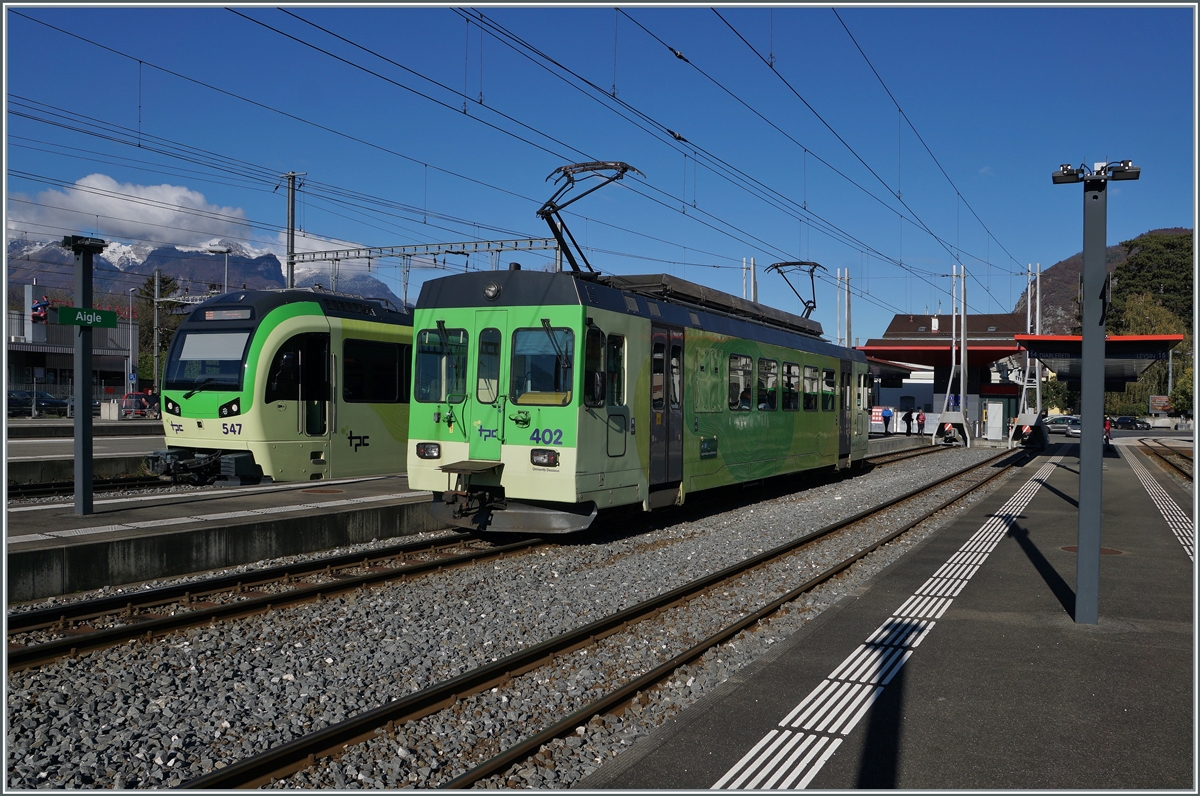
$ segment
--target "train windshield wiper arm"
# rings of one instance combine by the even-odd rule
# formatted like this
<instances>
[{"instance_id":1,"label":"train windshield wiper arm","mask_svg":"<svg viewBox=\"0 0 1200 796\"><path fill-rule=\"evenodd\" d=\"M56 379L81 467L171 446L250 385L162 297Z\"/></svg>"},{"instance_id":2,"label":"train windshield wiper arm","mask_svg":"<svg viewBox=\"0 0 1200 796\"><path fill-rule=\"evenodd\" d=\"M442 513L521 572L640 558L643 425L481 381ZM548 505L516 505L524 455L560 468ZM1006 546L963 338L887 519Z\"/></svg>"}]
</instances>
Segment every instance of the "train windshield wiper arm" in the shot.
<instances>
[{"instance_id":1,"label":"train windshield wiper arm","mask_svg":"<svg viewBox=\"0 0 1200 796\"><path fill-rule=\"evenodd\" d=\"M185 393L182 397L186 400L196 393L204 390L210 385L217 381L217 377L209 377L200 382L198 385L191 390Z\"/></svg>"},{"instance_id":2,"label":"train windshield wiper arm","mask_svg":"<svg viewBox=\"0 0 1200 796\"><path fill-rule=\"evenodd\" d=\"M549 319L543 318L541 322L542 327L548 336L557 358L556 367L561 369L567 361L566 356L563 351L558 342L551 327ZM557 374L555 378L557 382Z\"/></svg>"}]
</instances>

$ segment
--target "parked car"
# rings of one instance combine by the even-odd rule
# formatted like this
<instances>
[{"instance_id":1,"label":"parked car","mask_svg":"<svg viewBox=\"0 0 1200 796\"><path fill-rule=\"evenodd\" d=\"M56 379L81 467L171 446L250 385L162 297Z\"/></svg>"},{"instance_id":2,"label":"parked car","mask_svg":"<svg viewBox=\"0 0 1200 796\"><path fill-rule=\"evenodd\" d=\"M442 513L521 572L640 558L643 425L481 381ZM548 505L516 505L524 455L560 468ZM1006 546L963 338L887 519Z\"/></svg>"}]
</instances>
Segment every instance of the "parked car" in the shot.
<instances>
[{"instance_id":1,"label":"parked car","mask_svg":"<svg viewBox=\"0 0 1200 796\"><path fill-rule=\"evenodd\" d=\"M28 392L23 390L7 390L7 413L9 416L22 414L27 416L30 415L32 399Z\"/></svg>"},{"instance_id":2,"label":"parked car","mask_svg":"<svg viewBox=\"0 0 1200 796\"><path fill-rule=\"evenodd\" d=\"M1132 416L1119 416L1113 422L1113 427L1118 429L1141 430L1148 430L1152 427L1149 422Z\"/></svg>"},{"instance_id":3,"label":"parked car","mask_svg":"<svg viewBox=\"0 0 1200 796\"><path fill-rule=\"evenodd\" d=\"M100 413L100 401L97 399L92 399L92 414L97 417ZM73 416L74 412L74 395L67 397L67 402L69 411Z\"/></svg>"},{"instance_id":4,"label":"parked car","mask_svg":"<svg viewBox=\"0 0 1200 796\"><path fill-rule=\"evenodd\" d=\"M1069 415L1058 415L1048 417L1043 421L1048 433L1057 433L1061 434L1066 433L1067 427L1072 420L1078 421L1078 417Z\"/></svg>"},{"instance_id":5,"label":"parked car","mask_svg":"<svg viewBox=\"0 0 1200 796\"><path fill-rule=\"evenodd\" d=\"M29 394L36 410L39 415L48 414L65 415L67 411L68 403L65 399L58 398L47 392L40 390L34 391L23 391Z\"/></svg>"},{"instance_id":6,"label":"parked car","mask_svg":"<svg viewBox=\"0 0 1200 796\"><path fill-rule=\"evenodd\" d=\"M1079 418L1072 417L1066 425L1065 434L1070 437L1081 437L1081 423Z\"/></svg>"}]
</instances>

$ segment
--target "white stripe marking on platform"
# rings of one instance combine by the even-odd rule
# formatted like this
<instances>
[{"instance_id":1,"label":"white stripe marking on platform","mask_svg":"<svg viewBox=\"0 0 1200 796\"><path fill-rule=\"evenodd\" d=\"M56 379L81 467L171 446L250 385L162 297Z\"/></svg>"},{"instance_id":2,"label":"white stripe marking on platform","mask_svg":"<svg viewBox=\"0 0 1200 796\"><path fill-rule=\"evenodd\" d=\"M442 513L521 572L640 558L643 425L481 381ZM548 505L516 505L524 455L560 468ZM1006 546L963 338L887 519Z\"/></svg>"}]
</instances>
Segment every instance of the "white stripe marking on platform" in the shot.
<instances>
[{"instance_id":1,"label":"white stripe marking on platform","mask_svg":"<svg viewBox=\"0 0 1200 796\"><path fill-rule=\"evenodd\" d=\"M857 648L847 657L777 725L810 730L805 742L761 787L767 789L806 788L841 743L871 707L929 633L965 585L992 552L1064 457L1054 456L962 545L935 573ZM738 788L760 770L747 787L754 790L783 755L774 753L791 732L772 729L711 788ZM806 756L793 766L794 760L814 738L818 739ZM790 766L791 771L781 783L778 779ZM776 743L761 751L774 738Z\"/></svg>"}]
</instances>

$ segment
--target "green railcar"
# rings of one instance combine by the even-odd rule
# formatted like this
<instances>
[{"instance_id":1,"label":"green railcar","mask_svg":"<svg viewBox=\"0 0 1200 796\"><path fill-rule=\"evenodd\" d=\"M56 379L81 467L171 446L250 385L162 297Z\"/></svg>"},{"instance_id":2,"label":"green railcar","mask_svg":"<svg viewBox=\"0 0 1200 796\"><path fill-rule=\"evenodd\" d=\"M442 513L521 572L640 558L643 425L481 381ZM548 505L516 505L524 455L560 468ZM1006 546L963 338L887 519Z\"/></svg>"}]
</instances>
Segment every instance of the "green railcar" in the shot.
<instances>
[{"instance_id":1,"label":"green railcar","mask_svg":"<svg viewBox=\"0 0 1200 796\"><path fill-rule=\"evenodd\" d=\"M821 467L848 468L861 462L867 451L870 385L865 354L823 341L818 323L669 276L606 276L512 270L461 274L430 281L424 284L414 313L413 392L409 425L408 474L410 487L433 492L432 513L449 525L486 530L549 533L586 529L600 509L639 503L646 510L683 503L691 492Z\"/></svg>"},{"instance_id":2,"label":"green railcar","mask_svg":"<svg viewBox=\"0 0 1200 796\"><path fill-rule=\"evenodd\" d=\"M176 332L164 366L161 410L167 449L155 452L150 461L152 471L198 482L254 483L276 481L301 481L402 472L407 437L412 328L411 313L396 310L383 301L305 289L274 291L237 291L214 297L195 307Z\"/></svg>"}]
</instances>

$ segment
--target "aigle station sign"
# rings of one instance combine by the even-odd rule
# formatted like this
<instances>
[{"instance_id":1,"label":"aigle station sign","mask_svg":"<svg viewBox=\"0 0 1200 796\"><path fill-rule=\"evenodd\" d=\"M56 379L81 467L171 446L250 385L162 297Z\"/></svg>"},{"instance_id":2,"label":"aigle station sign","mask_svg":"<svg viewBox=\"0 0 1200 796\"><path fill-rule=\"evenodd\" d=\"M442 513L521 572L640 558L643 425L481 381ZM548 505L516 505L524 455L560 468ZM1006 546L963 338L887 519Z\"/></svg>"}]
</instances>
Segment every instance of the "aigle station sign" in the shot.
<instances>
[{"instance_id":1,"label":"aigle station sign","mask_svg":"<svg viewBox=\"0 0 1200 796\"><path fill-rule=\"evenodd\" d=\"M58 321L60 325L69 325L84 326L96 328L117 328L117 313L113 311L68 307L60 307L58 311Z\"/></svg>"}]
</instances>

